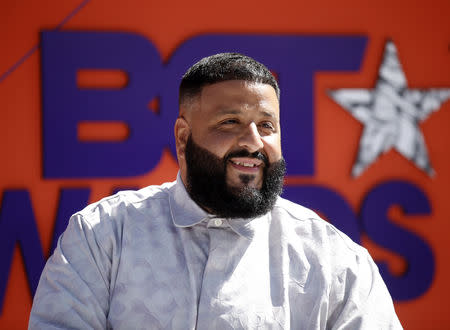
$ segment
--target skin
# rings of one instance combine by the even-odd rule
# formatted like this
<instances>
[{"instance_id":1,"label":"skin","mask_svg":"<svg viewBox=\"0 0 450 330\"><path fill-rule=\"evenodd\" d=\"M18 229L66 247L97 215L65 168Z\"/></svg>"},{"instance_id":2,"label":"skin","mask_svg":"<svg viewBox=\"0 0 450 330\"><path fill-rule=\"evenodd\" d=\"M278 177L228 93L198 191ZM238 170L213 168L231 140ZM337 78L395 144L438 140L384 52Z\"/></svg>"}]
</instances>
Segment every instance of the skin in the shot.
<instances>
[{"instance_id":1,"label":"skin","mask_svg":"<svg viewBox=\"0 0 450 330\"><path fill-rule=\"evenodd\" d=\"M245 149L252 153L258 150L267 157L270 163L280 160L282 156L280 136L279 103L274 88L267 84L257 83L238 80L231 80L205 86L198 96L180 106L180 115L175 124L174 128L178 161L182 180L186 184L186 173L185 148L188 137L191 133L194 142L221 158L233 151ZM255 188L261 188L263 179L263 171L264 163L258 159L246 157L236 157L230 159L227 165L227 185L234 187L241 187L245 184ZM242 180L242 175L246 176L248 180Z\"/></svg>"}]
</instances>

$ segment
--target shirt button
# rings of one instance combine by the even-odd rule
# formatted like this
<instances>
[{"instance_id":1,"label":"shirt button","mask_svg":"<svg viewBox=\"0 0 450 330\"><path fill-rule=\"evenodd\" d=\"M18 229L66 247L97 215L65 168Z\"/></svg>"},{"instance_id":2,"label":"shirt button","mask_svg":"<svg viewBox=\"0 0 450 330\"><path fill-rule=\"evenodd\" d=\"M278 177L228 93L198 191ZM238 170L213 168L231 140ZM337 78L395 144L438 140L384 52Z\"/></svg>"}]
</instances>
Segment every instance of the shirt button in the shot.
<instances>
[{"instance_id":1,"label":"shirt button","mask_svg":"<svg viewBox=\"0 0 450 330\"><path fill-rule=\"evenodd\" d=\"M221 219L216 219L215 218L214 223L216 226L221 226L223 222Z\"/></svg>"}]
</instances>

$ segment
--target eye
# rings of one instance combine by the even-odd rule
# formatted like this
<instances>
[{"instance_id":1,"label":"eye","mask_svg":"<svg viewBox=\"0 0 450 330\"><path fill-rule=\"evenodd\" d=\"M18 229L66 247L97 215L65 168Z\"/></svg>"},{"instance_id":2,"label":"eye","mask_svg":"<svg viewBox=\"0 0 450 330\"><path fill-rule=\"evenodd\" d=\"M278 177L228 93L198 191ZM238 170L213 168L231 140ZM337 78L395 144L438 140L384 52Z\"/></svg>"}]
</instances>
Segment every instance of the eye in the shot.
<instances>
[{"instance_id":1,"label":"eye","mask_svg":"<svg viewBox=\"0 0 450 330\"><path fill-rule=\"evenodd\" d=\"M230 125L237 124L238 122L238 120L236 119L234 119L230 118L232 119L227 119L221 122L220 125Z\"/></svg>"},{"instance_id":2,"label":"eye","mask_svg":"<svg viewBox=\"0 0 450 330\"><path fill-rule=\"evenodd\" d=\"M274 123L268 122L262 122L260 125L260 127L266 130L269 130L274 131L275 129L274 125L272 124Z\"/></svg>"}]
</instances>

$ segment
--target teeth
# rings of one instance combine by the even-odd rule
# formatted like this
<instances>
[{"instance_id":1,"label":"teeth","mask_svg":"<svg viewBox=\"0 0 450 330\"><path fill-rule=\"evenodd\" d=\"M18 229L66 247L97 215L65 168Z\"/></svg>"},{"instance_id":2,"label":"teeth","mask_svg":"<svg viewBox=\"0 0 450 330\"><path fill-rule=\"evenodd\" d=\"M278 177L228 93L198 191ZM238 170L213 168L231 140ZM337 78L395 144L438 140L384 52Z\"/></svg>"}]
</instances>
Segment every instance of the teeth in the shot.
<instances>
[{"instance_id":1,"label":"teeth","mask_svg":"<svg viewBox=\"0 0 450 330\"><path fill-rule=\"evenodd\" d=\"M235 164L246 167L255 167L256 165L254 164L242 162L234 162Z\"/></svg>"}]
</instances>

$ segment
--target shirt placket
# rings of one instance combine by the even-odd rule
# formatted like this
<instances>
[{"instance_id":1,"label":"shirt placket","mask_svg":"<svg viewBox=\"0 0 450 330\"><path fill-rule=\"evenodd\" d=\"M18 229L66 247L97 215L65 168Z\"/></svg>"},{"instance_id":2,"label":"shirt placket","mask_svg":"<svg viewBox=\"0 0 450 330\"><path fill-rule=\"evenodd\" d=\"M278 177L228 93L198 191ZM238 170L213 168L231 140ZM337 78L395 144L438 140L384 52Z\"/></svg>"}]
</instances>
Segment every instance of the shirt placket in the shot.
<instances>
[{"instance_id":1,"label":"shirt placket","mask_svg":"<svg viewBox=\"0 0 450 330\"><path fill-rule=\"evenodd\" d=\"M221 291L225 280L230 278L233 267L233 260L235 260L236 248L231 245L241 238L238 234L231 230L226 219L214 218L216 219L210 219L207 225L210 237L208 259L206 263L202 284L198 309L197 329L206 329L217 328L226 329L222 323L221 318L229 312L231 306L226 306L229 302Z\"/></svg>"}]
</instances>

